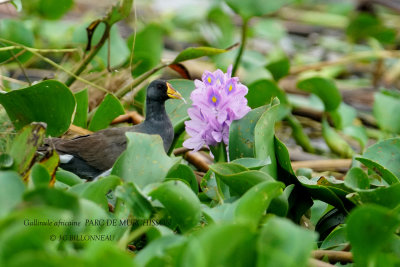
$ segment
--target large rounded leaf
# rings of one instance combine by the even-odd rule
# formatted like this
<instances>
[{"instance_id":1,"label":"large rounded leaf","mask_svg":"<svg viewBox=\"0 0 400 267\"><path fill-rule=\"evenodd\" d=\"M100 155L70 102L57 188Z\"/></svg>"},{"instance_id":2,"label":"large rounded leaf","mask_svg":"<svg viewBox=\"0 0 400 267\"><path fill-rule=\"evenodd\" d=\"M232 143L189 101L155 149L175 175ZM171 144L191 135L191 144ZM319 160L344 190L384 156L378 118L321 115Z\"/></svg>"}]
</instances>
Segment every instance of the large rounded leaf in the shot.
<instances>
[{"instance_id":1,"label":"large rounded leaf","mask_svg":"<svg viewBox=\"0 0 400 267\"><path fill-rule=\"evenodd\" d=\"M233 121L230 127L229 134L229 156L230 160L234 160L239 158L248 157L254 157L254 129L257 122L263 113L266 109L266 106L263 106L252 110L246 114L243 118L239 120Z\"/></svg>"},{"instance_id":2,"label":"large rounded leaf","mask_svg":"<svg viewBox=\"0 0 400 267\"><path fill-rule=\"evenodd\" d=\"M45 122L47 125L47 134L53 136L58 136L67 131L71 123L73 114L75 107L75 98L71 91L63 83L53 80L47 80L32 86L6 93L0 94L0 102L4 107L6 109L7 113L17 130L32 122Z\"/></svg>"},{"instance_id":3,"label":"large rounded leaf","mask_svg":"<svg viewBox=\"0 0 400 267\"><path fill-rule=\"evenodd\" d=\"M297 87L301 90L306 91L312 93L316 95L323 101L326 111L333 111L338 108L340 104L342 99L339 91L333 81L329 79L321 77L314 77L310 78L304 79L298 82Z\"/></svg>"},{"instance_id":4,"label":"large rounded leaf","mask_svg":"<svg viewBox=\"0 0 400 267\"><path fill-rule=\"evenodd\" d=\"M0 27L1 37L10 41L30 47L34 46L34 37L33 32L26 28L23 22L16 20L2 19L0 22ZM21 51L21 49L17 49L9 51L4 51L0 52L0 62L2 62L10 59ZM20 62L24 62L30 58L33 54L26 52L17 57ZM1 43L0 47L2 47L6 44Z\"/></svg>"},{"instance_id":5,"label":"large rounded leaf","mask_svg":"<svg viewBox=\"0 0 400 267\"><path fill-rule=\"evenodd\" d=\"M107 94L96 111L89 125L88 129L91 131L97 131L108 127L108 126L112 121L114 119L118 116L124 114L125 112L123 107L119 100L113 95L109 94Z\"/></svg>"},{"instance_id":6,"label":"large rounded leaf","mask_svg":"<svg viewBox=\"0 0 400 267\"><path fill-rule=\"evenodd\" d=\"M163 141L159 135L150 135L132 132L133 133L126 133L128 140L127 148L116 161L111 172L126 181L131 182L141 188L149 184L163 181L167 174L170 168L174 165L175 161L166 155L163 145Z\"/></svg>"},{"instance_id":7,"label":"large rounded leaf","mask_svg":"<svg viewBox=\"0 0 400 267\"><path fill-rule=\"evenodd\" d=\"M241 195L258 183L266 181L274 181L274 179L269 175L267 173L255 170L250 170L240 165L232 163L219 163L210 166L210 169L215 173L217 178L219 178L230 188L231 192L237 195Z\"/></svg>"},{"instance_id":8,"label":"large rounded leaf","mask_svg":"<svg viewBox=\"0 0 400 267\"><path fill-rule=\"evenodd\" d=\"M181 266L205 267L212 266L255 266L255 257L254 242L255 236L250 227L246 225L228 223L221 225L213 225L205 228L189 238L186 246L181 256Z\"/></svg>"},{"instance_id":9,"label":"large rounded leaf","mask_svg":"<svg viewBox=\"0 0 400 267\"><path fill-rule=\"evenodd\" d=\"M51 0L22 0L23 11L28 14L35 14L47 19L58 19L62 17L73 5L73 0L59 0L55 1Z\"/></svg>"},{"instance_id":10,"label":"large rounded leaf","mask_svg":"<svg viewBox=\"0 0 400 267\"><path fill-rule=\"evenodd\" d=\"M255 139L255 150L256 158L263 160L270 159L271 163L263 168L262 170L266 172L272 176L272 177L277 178L277 167L275 155L274 144L274 133L275 123L277 118L277 114L279 110L279 100L276 98L272 100L271 105L262 115L256 124L254 133Z\"/></svg>"},{"instance_id":11,"label":"large rounded leaf","mask_svg":"<svg viewBox=\"0 0 400 267\"><path fill-rule=\"evenodd\" d=\"M382 176L383 179L389 184L398 183L400 180L400 171L399 167L400 157L400 138L391 138L393 139L388 139L375 144L367 149L364 154L360 157L356 157L356 159Z\"/></svg>"},{"instance_id":12,"label":"large rounded leaf","mask_svg":"<svg viewBox=\"0 0 400 267\"><path fill-rule=\"evenodd\" d=\"M314 246L314 242L316 238L316 234L297 225L286 219L275 217L268 220L266 224L262 227L260 236L257 241L258 261L258 266L272 267L279 266L283 267L300 266L309 266L309 257Z\"/></svg>"},{"instance_id":13,"label":"large rounded leaf","mask_svg":"<svg viewBox=\"0 0 400 267\"><path fill-rule=\"evenodd\" d=\"M381 91L383 92L375 93L374 98L373 113L376 119L378 124L381 129L395 133L400 133L400 116L397 115L400 114L400 94L386 90Z\"/></svg>"},{"instance_id":14,"label":"large rounded leaf","mask_svg":"<svg viewBox=\"0 0 400 267\"><path fill-rule=\"evenodd\" d=\"M161 184L148 194L153 198L154 198L160 201L167 210L171 216L173 220L177 223L182 231L186 231L192 228L198 224L200 220L201 211L200 210L200 201L191 189L184 183L180 181L168 181Z\"/></svg>"},{"instance_id":15,"label":"large rounded leaf","mask_svg":"<svg viewBox=\"0 0 400 267\"><path fill-rule=\"evenodd\" d=\"M115 187L121 183L121 178L114 176L108 176L92 182L88 183L83 183L72 186L68 191L76 194L83 198L90 200L98 204L103 208L108 211L108 203L106 195L109 191L115 189Z\"/></svg>"},{"instance_id":16,"label":"large rounded leaf","mask_svg":"<svg viewBox=\"0 0 400 267\"><path fill-rule=\"evenodd\" d=\"M10 211L15 208L18 203L22 201L22 196L25 190L25 187L20 176L16 172L12 171L0 171L0 203L3 203L0 207L0 217L2 217Z\"/></svg>"},{"instance_id":17,"label":"large rounded leaf","mask_svg":"<svg viewBox=\"0 0 400 267\"><path fill-rule=\"evenodd\" d=\"M350 215L347 220L347 236L350 242L354 256L355 262L358 266L374 266L378 256L377 254L389 243L391 239L395 238L395 231L400 225L400 217L399 213L380 206L372 205L367 205L356 208Z\"/></svg>"},{"instance_id":18,"label":"large rounded leaf","mask_svg":"<svg viewBox=\"0 0 400 267\"><path fill-rule=\"evenodd\" d=\"M243 19L248 19L254 16L260 16L271 13L276 11L284 5L292 2L292 0L271 1L269 0L249 0L245 1L241 0L224 0L237 14L241 15Z\"/></svg>"},{"instance_id":19,"label":"large rounded leaf","mask_svg":"<svg viewBox=\"0 0 400 267\"><path fill-rule=\"evenodd\" d=\"M237 201L235 211L235 221L239 223L249 224L256 228L261 218L265 213L268 207L272 200L282 194L284 186L284 184L279 182L271 181L266 181L256 185L249 190Z\"/></svg>"}]
</instances>

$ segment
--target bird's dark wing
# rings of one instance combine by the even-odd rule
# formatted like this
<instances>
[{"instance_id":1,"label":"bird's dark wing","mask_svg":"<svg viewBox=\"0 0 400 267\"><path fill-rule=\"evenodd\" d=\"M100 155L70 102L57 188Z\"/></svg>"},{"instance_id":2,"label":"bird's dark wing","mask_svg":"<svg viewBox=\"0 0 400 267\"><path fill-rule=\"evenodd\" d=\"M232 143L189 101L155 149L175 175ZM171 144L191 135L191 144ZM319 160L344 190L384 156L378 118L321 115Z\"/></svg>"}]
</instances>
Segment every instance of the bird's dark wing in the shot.
<instances>
[{"instance_id":1,"label":"bird's dark wing","mask_svg":"<svg viewBox=\"0 0 400 267\"><path fill-rule=\"evenodd\" d=\"M78 158L91 167L101 171L111 168L118 157L125 149L127 140L125 134L128 131L136 131L135 127L123 127L121 128L109 128L90 135L82 136L70 140L56 139L48 140L49 145L53 144L57 151L61 154L67 154Z\"/></svg>"}]
</instances>

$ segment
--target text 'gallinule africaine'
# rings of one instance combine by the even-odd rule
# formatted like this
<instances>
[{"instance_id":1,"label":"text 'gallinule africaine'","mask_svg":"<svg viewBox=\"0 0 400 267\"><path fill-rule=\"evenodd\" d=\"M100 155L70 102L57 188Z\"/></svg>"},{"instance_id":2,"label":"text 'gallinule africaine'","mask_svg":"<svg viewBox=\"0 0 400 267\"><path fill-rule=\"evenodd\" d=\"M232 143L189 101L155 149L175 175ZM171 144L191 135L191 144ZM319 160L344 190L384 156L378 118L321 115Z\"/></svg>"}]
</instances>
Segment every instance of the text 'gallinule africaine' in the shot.
<instances>
[{"instance_id":1,"label":"text 'gallinule africaine'","mask_svg":"<svg viewBox=\"0 0 400 267\"><path fill-rule=\"evenodd\" d=\"M149 134L156 134L160 135L163 141L165 151L168 151L172 143L174 136L174 132L172 124L165 110L165 101L170 98L179 99L183 98L168 82L161 80L156 80L151 82L147 89L146 102L146 116L144 122L135 126L127 127L120 127L104 129L89 135L80 136L69 140L57 138L47 139L44 146L53 146L60 155L61 162L60 167L76 174L82 178L88 179L92 179L112 167L115 161L126 148L127 142L125 132L137 132Z\"/></svg>"}]
</instances>

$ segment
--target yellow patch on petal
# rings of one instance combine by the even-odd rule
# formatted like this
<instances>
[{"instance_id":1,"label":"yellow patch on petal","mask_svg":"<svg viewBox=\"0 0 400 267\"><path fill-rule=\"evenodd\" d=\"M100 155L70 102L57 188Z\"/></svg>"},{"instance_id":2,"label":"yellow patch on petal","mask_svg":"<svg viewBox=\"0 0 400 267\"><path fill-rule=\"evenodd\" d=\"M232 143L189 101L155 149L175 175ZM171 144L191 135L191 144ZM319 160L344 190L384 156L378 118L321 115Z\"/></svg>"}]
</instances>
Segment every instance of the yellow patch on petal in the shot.
<instances>
[{"instance_id":1,"label":"yellow patch on petal","mask_svg":"<svg viewBox=\"0 0 400 267\"><path fill-rule=\"evenodd\" d=\"M212 81L210 77L208 77L208 83L211 83Z\"/></svg>"},{"instance_id":2,"label":"yellow patch on petal","mask_svg":"<svg viewBox=\"0 0 400 267\"><path fill-rule=\"evenodd\" d=\"M232 91L233 88L231 84L229 87L229 91Z\"/></svg>"},{"instance_id":3,"label":"yellow patch on petal","mask_svg":"<svg viewBox=\"0 0 400 267\"><path fill-rule=\"evenodd\" d=\"M217 101L217 99L214 95L212 98L213 103L216 103Z\"/></svg>"}]
</instances>

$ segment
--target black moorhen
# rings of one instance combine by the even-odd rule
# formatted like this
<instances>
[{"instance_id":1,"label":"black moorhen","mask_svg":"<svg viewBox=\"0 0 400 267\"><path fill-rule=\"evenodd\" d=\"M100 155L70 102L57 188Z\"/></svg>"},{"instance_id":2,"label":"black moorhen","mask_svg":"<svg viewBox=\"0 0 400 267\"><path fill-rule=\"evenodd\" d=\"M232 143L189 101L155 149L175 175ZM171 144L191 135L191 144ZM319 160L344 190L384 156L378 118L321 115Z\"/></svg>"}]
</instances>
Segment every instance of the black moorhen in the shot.
<instances>
[{"instance_id":1,"label":"black moorhen","mask_svg":"<svg viewBox=\"0 0 400 267\"><path fill-rule=\"evenodd\" d=\"M104 129L89 135L80 136L69 140L57 138L47 139L43 148L54 147L60 156L60 167L64 169L72 172L83 178L90 180L110 169L121 153L126 149L127 141L125 134L127 132L137 132L149 134L156 134L160 135L163 141L165 151L168 151L172 143L174 136L174 132L172 124L165 110L165 101L170 98L179 99L183 98L168 82L161 80L155 80L147 87L146 106L146 116L144 121L140 124L130 127L120 127Z\"/></svg>"}]
</instances>

